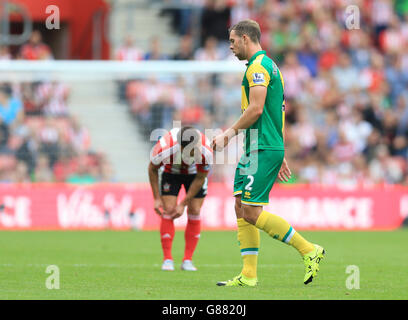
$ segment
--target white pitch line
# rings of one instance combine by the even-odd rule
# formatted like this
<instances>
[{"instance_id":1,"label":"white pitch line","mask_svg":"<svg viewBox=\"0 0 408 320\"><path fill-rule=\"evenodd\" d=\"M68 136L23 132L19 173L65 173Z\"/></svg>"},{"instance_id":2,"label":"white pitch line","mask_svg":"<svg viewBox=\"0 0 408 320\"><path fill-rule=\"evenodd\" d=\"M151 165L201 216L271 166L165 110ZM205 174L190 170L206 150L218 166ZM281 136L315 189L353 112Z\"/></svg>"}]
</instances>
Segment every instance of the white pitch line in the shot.
<instances>
[{"instance_id":1,"label":"white pitch line","mask_svg":"<svg viewBox=\"0 0 408 320\"><path fill-rule=\"evenodd\" d=\"M115 268L136 268L141 267L145 268L152 267L158 267L162 264L154 264L150 265L146 264L57 264L57 266L62 267L66 267L87 268L92 267ZM0 267L46 267L53 264L14 264L4 263L0 265ZM212 268L233 267L242 267L242 264L199 264L196 266ZM271 268L280 267L278 268L287 267L296 267L302 264L259 264L258 267L265 268Z\"/></svg>"}]
</instances>

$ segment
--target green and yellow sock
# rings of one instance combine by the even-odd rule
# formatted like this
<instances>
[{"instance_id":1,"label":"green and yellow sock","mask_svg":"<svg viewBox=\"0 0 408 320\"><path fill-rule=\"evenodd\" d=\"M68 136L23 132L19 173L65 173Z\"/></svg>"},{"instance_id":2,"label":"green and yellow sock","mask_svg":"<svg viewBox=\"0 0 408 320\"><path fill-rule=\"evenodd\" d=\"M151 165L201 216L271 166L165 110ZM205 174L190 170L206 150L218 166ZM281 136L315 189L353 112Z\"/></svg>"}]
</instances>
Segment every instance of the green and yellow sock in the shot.
<instances>
[{"instance_id":1,"label":"green and yellow sock","mask_svg":"<svg viewBox=\"0 0 408 320\"><path fill-rule=\"evenodd\" d=\"M243 261L243 268L241 274L250 279L257 277L257 267L258 253L260 242L260 237L258 228L251 224L246 221L242 218L237 219L238 231L238 240L240 248Z\"/></svg>"},{"instance_id":2,"label":"green and yellow sock","mask_svg":"<svg viewBox=\"0 0 408 320\"><path fill-rule=\"evenodd\" d=\"M256 227L264 231L274 238L292 246L303 256L308 253L315 249L313 244L304 239L294 228L290 226L288 222L282 218L276 215L270 213L266 211L262 211L258 218L256 222Z\"/></svg>"}]
</instances>

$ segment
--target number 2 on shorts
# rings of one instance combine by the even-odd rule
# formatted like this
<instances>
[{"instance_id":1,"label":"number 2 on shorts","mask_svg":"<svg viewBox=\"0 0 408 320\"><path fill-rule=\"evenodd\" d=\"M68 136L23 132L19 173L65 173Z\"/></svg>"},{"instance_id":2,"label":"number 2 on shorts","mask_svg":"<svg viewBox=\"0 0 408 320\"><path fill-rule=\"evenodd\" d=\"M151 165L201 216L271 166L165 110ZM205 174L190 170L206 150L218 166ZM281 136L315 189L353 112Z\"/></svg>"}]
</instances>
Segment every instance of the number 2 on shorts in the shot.
<instances>
[{"instance_id":1,"label":"number 2 on shorts","mask_svg":"<svg viewBox=\"0 0 408 320\"><path fill-rule=\"evenodd\" d=\"M245 190L247 190L251 191L252 189L252 187L251 187L254 181L254 177L252 175L248 175L247 177L250 181L248 183L245 187Z\"/></svg>"}]
</instances>

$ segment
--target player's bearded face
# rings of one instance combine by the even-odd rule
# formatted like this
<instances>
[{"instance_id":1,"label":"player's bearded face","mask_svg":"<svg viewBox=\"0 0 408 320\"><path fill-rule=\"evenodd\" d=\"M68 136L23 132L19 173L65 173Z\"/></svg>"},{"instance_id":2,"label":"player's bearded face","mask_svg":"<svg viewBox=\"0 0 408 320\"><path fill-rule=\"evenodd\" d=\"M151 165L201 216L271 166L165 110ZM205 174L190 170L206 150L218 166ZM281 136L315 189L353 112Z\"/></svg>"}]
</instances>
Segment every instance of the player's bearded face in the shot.
<instances>
[{"instance_id":1,"label":"player's bearded face","mask_svg":"<svg viewBox=\"0 0 408 320\"><path fill-rule=\"evenodd\" d=\"M239 60L244 60L246 59L245 48L243 38L236 35L234 30L232 30L230 34L230 49Z\"/></svg>"},{"instance_id":2,"label":"player's bearded face","mask_svg":"<svg viewBox=\"0 0 408 320\"><path fill-rule=\"evenodd\" d=\"M235 53L236 57L240 60L246 60L245 48L242 37L241 39L240 37L236 43L235 48Z\"/></svg>"}]
</instances>

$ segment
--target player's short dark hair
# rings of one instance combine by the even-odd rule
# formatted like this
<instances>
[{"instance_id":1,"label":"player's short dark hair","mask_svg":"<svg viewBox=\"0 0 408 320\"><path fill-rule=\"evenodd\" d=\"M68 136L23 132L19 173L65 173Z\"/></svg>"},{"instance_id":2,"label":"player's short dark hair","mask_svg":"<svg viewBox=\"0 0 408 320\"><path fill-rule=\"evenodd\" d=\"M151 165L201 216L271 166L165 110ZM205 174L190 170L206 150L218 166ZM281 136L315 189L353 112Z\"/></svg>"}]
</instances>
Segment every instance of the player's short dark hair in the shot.
<instances>
[{"instance_id":1,"label":"player's short dark hair","mask_svg":"<svg viewBox=\"0 0 408 320\"><path fill-rule=\"evenodd\" d=\"M255 21L250 19L246 19L241 21L229 28L229 33L234 30L236 34L240 37L241 37L245 34L246 35L250 38L252 42L257 43L261 42L260 41L261 36L261 32L259 24Z\"/></svg>"},{"instance_id":2,"label":"player's short dark hair","mask_svg":"<svg viewBox=\"0 0 408 320\"><path fill-rule=\"evenodd\" d=\"M183 148L190 144L191 143L200 141L200 134L197 129L191 126L183 126L179 131L177 135L177 140L179 144L180 142L181 147Z\"/></svg>"}]
</instances>

